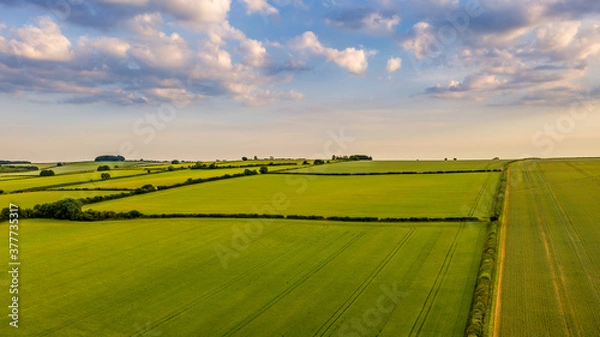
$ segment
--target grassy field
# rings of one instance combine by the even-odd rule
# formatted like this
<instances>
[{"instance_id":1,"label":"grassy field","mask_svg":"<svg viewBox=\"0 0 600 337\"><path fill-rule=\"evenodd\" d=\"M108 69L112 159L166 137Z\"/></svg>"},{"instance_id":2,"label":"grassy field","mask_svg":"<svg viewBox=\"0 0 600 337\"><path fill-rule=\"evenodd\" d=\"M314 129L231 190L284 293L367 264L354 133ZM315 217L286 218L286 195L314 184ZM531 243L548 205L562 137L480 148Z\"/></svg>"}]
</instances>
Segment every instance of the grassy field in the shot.
<instances>
[{"instance_id":1,"label":"grassy field","mask_svg":"<svg viewBox=\"0 0 600 337\"><path fill-rule=\"evenodd\" d=\"M499 173L471 173L466 174L414 175L380 176L322 176L262 175L232 179L189 186L90 205L86 207L97 210L129 211L134 209L146 214L179 213L257 213L338 216L409 217L413 216L446 217L466 216L489 217L490 203L489 197L495 189Z\"/></svg>"},{"instance_id":2,"label":"grassy field","mask_svg":"<svg viewBox=\"0 0 600 337\"><path fill-rule=\"evenodd\" d=\"M20 286L21 325L18 330L8 327L8 316L2 315L0 335L13 336L318 336L462 336L472 295L475 276L481 254L484 226L480 224L372 225L279 220L259 225L241 220L213 219L179 219L175 220L137 220L84 223L43 220L21 220L19 239L22 247ZM0 240L7 243L7 222L0 224ZM235 250L235 255L220 258L216 251ZM9 280L4 276L0 281L0 287L8 290Z\"/></svg>"},{"instance_id":3,"label":"grassy field","mask_svg":"<svg viewBox=\"0 0 600 337\"><path fill-rule=\"evenodd\" d=\"M185 182L189 178L195 179L217 177L227 174L233 175L234 174L242 173L248 168L232 168L228 169L203 169L195 170L187 169L168 172L163 172L156 174L144 175L121 179L112 179L104 181L99 181L91 183L86 183L75 186L72 188L116 188L133 189L141 187L147 184L151 184L155 186L167 186ZM274 166L269 168L270 172L290 168L295 166ZM250 170L258 170L258 167L251 167Z\"/></svg>"},{"instance_id":4,"label":"grassy field","mask_svg":"<svg viewBox=\"0 0 600 337\"><path fill-rule=\"evenodd\" d=\"M6 192L10 192L23 190L40 187L46 188L52 186L71 184L87 183L92 182L101 182L101 172L94 172L66 174L46 177L36 176L20 179L4 180L0 180L0 190L4 190ZM110 174L112 178L118 177L138 175L142 174L146 176L146 172L142 170L130 169L121 169L117 170L105 171ZM73 186L67 186L70 188Z\"/></svg>"},{"instance_id":5,"label":"grassy field","mask_svg":"<svg viewBox=\"0 0 600 337\"><path fill-rule=\"evenodd\" d=\"M494 336L600 336L600 232L597 221L600 216L600 160L554 160L519 162L511 166L508 209L505 231L505 243L499 301L499 319Z\"/></svg>"},{"instance_id":6,"label":"grassy field","mask_svg":"<svg viewBox=\"0 0 600 337\"><path fill-rule=\"evenodd\" d=\"M139 169L141 173L143 169L143 165L148 165L148 167L153 167L154 163L134 162L75 162L71 163L65 163L61 166L57 166L57 163L26 164L33 166L37 166L40 170L45 169L51 169L57 175L75 173L91 172L96 171L97 167L103 165L108 165L112 170L116 165L120 168ZM8 173L0 174L0 176L21 175L38 176L41 171L33 171L14 173Z\"/></svg>"},{"instance_id":7,"label":"grassy field","mask_svg":"<svg viewBox=\"0 0 600 337\"><path fill-rule=\"evenodd\" d=\"M481 160L461 160L457 161L357 161L341 162L323 165L291 171L294 173L368 173L401 172L412 171L416 172L435 171L469 170L494 169L499 169L508 161L500 160L495 161L491 160L487 161Z\"/></svg>"},{"instance_id":8,"label":"grassy field","mask_svg":"<svg viewBox=\"0 0 600 337\"><path fill-rule=\"evenodd\" d=\"M103 196L117 193L119 192L101 191L44 191L40 192L32 192L8 194L0 194L0 209L7 207L9 203L17 204L19 207L26 208L32 208L37 204L41 204L55 202L63 199L70 198L76 199L83 198L92 197L100 195Z\"/></svg>"}]
</instances>

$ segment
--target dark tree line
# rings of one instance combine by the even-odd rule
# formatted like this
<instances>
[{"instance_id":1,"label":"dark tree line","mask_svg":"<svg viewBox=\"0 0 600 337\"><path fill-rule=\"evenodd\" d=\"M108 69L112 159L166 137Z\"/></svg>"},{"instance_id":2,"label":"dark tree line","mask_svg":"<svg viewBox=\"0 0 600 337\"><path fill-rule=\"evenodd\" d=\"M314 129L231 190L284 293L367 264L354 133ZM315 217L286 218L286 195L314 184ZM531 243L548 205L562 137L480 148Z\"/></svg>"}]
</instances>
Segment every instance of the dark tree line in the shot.
<instances>
[{"instance_id":1,"label":"dark tree line","mask_svg":"<svg viewBox=\"0 0 600 337\"><path fill-rule=\"evenodd\" d=\"M117 155L118 156L110 155L103 155L95 158L94 162L121 162L125 161L125 158L123 156Z\"/></svg>"}]
</instances>

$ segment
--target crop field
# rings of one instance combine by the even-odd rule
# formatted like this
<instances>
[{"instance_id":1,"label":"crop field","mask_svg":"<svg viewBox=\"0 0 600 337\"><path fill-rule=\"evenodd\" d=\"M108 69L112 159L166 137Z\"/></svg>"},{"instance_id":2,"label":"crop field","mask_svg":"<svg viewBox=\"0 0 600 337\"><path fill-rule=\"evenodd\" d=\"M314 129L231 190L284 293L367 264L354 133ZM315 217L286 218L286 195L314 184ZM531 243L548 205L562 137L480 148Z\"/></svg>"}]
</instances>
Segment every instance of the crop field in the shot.
<instances>
[{"instance_id":1,"label":"crop field","mask_svg":"<svg viewBox=\"0 0 600 337\"><path fill-rule=\"evenodd\" d=\"M600 160L553 160L549 161L526 161L513 164L510 169L510 180L508 210L506 221L503 258L501 273L496 328L493 336L600 336L600 228L597 221L600 216Z\"/></svg>"},{"instance_id":2,"label":"crop field","mask_svg":"<svg viewBox=\"0 0 600 337\"><path fill-rule=\"evenodd\" d=\"M143 165L151 165L148 167L152 167L152 163L136 162L76 162L72 163L65 163L61 166L57 166L57 163L23 164L19 166L37 166L40 170L45 169L51 169L57 175L75 173L91 172L96 171L97 167L103 165L107 165L113 168L117 166L120 168L127 168L134 169L138 166ZM41 172L39 171L32 171L13 173L6 173L1 175L20 175L37 176ZM141 174L143 168L139 168Z\"/></svg>"},{"instance_id":3,"label":"crop field","mask_svg":"<svg viewBox=\"0 0 600 337\"><path fill-rule=\"evenodd\" d=\"M97 172L93 172L66 174L44 177L39 176L39 171L37 176L19 179L0 180L0 190L4 190L6 192L10 192L42 187L47 188L53 186L69 185L68 187L72 187L71 185L81 183L101 181L101 172ZM105 171L110 174L112 178L119 177L146 174L144 170L127 169Z\"/></svg>"},{"instance_id":4,"label":"crop field","mask_svg":"<svg viewBox=\"0 0 600 337\"><path fill-rule=\"evenodd\" d=\"M111 179L104 181L97 181L90 183L84 183L72 187L75 188L111 188L134 189L139 188L147 184L151 184L155 186L167 186L185 182L188 179L192 179L218 177L227 174L233 175L234 174L242 173L247 169L258 170L258 167L252 167L248 168L207 169L197 169L195 170L187 169L163 172L155 174L136 176L120 179ZM269 168L270 172L291 168L295 166L274 166Z\"/></svg>"},{"instance_id":5,"label":"crop field","mask_svg":"<svg viewBox=\"0 0 600 337\"><path fill-rule=\"evenodd\" d=\"M21 222L20 237L23 248L20 287L22 323L18 330L11 330L11 336L340 336L462 336L467 316L482 248L484 227L479 223L449 224L445 223L388 225L371 225L328 222L275 220L259 225L240 219L177 219L110 221L87 223L29 219ZM1 224L0 240L7 242L7 222ZM2 315L0 332L7 332L9 317ZM9 279L2 277L0 287L7 289ZM228 249L236 254L223 255Z\"/></svg>"},{"instance_id":6,"label":"crop field","mask_svg":"<svg viewBox=\"0 0 600 337\"><path fill-rule=\"evenodd\" d=\"M341 174L364 173L408 172L406 171L417 172L465 170L488 170L500 169L508 161L500 160L492 160L488 161L476 160L460 160L458 161L354 161L333 163L328 165L322 165L291 171L293 173L336 173Z\"/></svg>"},{"instance_id":7,"label":"crop field","mask_svg":"<svg viewBox=\"0 0 600 337\"><path fill-rule=\"evenodd\" d=\"M260 174L192 184L158 191L150 190L82 206L90 217L69 217L90 220L86 222L34 218L21 220L19 236L23 269L20 284L22 325L15 336L78 336L83 335L138 336L465 336L465 331L485 331L477 337L550 336L600 336L600 328L600 206L600 159L549 159L511 162L508 167L508 191L498 200L497 191L502 192L507 172L368 175L364 173L494 170L505 168L506 161L392 162L345 162L311 166L294 174ZM134 190L144 185L167 186L191 180L245 172L246 167L166 171L165 162L108 171L112 178L101 182L100 172L66 173L50 177L0 176L0 188L6 192L42 186L45 191L0 194L0 205L13 203L26 208L67 198L75 199L119 193L118 189ZM235 218L249 214L348 217L347 221ZM406 222L359 222L360 218L436 218ZM187 217L125 219L133 209L147 215L174 215ZM0 240L8 240L7 222L0 222ZM193 218L199 214L212 214L225 218ZM297 166L268 166L271 172ZM472 222L456 222L456 217L472 217ZM314 175L301 172L339 173L343 175ZM9 279L3 276L0 287L9 288ZM251 164L247 162L219 162L223 165ZM81 191L85 189L116 189L112 191ZM500 215L500 222L488 222Z\"/></svg>"},{"instance_id":8,"label":"crop field","mask_svg":"<svg viewBox=\"0 0 600 337\"><path fill-rule=\"evenodd\" d=\"M5 208L10 202L24 208L32 208L37 204L52 203L63 199L70 198L77 199L98 196L103 196L117 193L119 192L101 191L43 191L39 192L32 192L8 194L0 194L0 208Z\"/></svg>"},{"instance_id":9,"label":"crop field","mask_svg":"<svg viewBox=\"0 0 600 337\"><path fill-rule=\"evenodd\" d=\"M488 217L491 203L488 197L494 193L500 172L485 173L422 175L366 176L302 176L269 174L225 180L188 186L89 205L85 209L121 211L137 210L145 214L200 213L242 213L314 215L329 216L430 217L459 217L463 216Z\"/></svg>"}]
</instances>

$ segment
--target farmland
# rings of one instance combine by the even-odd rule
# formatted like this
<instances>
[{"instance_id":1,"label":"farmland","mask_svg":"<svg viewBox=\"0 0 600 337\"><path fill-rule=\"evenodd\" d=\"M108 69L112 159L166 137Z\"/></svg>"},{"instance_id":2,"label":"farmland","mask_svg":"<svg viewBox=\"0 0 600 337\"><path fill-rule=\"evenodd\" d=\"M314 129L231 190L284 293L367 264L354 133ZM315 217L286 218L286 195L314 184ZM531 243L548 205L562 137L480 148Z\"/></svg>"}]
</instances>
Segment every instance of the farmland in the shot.
<instances>
[{"instance_id":1,"label":"farmland","mask_svg":"<svg viewBox=\"0 0 600 337\"><path fill-rule=\"evenodd\" d=\"M252 229L251 242L237 246L239 254L223 260L214 250L219 247L233 249L232 241L236 227L243 231L247 224L244 220L224 219L170 219L166 220L138 220L83 223L48 220L24 220L21 232L24 253L21 264L28 267L22 277L22 325L14 336L138 335L183 336L245 336L268 335L303 336L342 336L360 333L365 336L462 336L482 246L482 226L478 224L447 224L371 226L356 224L275 220ZM8 325L8 317L2 316L2 330ZM2 230L1 239L6 240L7 231ZM8 287L4 277L0 286Z\"/></svg>"},{"instance_id":2,"label":"farmland","mask_svg":"<svg viewBox=\"0 0 600 337\"><path fill-rule=\"evenodd\" d=\"M51 177L0 176L0 189L10 191L41 187L42 191L0 194L0 204L17 203L22 209L67 198L76 199L114 194L148 185L170 186L192 180L187 185L138 193L84 205L83 211L93 210L107 217L80 218L90 222L64 221L34 218L21 220L20 243L23 248L22 317L35 317L37 324L24 324L18 331L24 336L65 336L88 335L102 331L102 335L221 336L287 335L292 336L464 336L466 331L487 330L476 336L591 336L600 334L600 280L600 232L595 222L600 208L600 160L592 159L521 160L508 165L506 161L370 162L339 162L292 170L298 165L273 165L266 174L243 175L216 181L197 180L243 173L246 167L217 168L224 165L257 164L246 162L220 162L215 169L169 169L163 164L148 166L110 170L111 179L99 181L99 172L65 173ZM241 214L283 215L290 218L234 218ZM143 213L127 221L116 216L134 210ZM509 182L505 200L503 187L507 171ZM400 172L426 172L430 174L386 174ZM7 230L0 230L0 240L7 240ZM500 240L496 241L495 226L500 226ZM7 278L2 278L0 287L8 287ZM148 218L143 215L167 216L163 218ZM223 218L199 218L205 214ZM404 219L386 223L385 218Z\"/></svg>"},{"instance_id":3,"label":"farmland","mask_svg":"<svg viewBox=\"0 0 600 337\"><path fill-rule=\"evenodd\" d=\"M29 192L25 193L3 194L0 195L0 204L4 207L10 203L16 204L24 208L32 208L37 204L49 203L58 201L62 199L71 198L75 199L114 194L117 192L103 191L42 191L38 192Z\"/></svg>"},{"instance_id":4,"label":"farmland","mask_svg":"<svg viewBox=\"0 0 600 337\"><path fill-rule=\"evenodd\" d=\"M104 181L97 181L90 183L77 184L71 187L80 189L87 188L92 189L101 188L107 188L134 189L139 188L147 184L151 184L155 186L168 186L184 182L189 179L203 179L222 176L228 174L230 175L242 173L248 168L218 168L216 169L203 169L195 170L187 169L171 171L167 171L148 175L134 176L128 178L118 179L112 179ZM268 167L271 172L296 167L294 166L284 166L278 166ZM248 169L257 170L255 166Z\"/></svg>"},{"instance_id":5,"label":"farmland","mask_svg":"<svg viewBox=\"0 0 600 337\"><path fill-rule=\"evenodd\" d=\"M493 170L498 170L508 161L500 160L492 160L488 161L476 160L464 160L454 161L450 161L356 161L340 162L329 165L324 165L290 171L293 173L313 173L317 174L321 173L336 174L383 173L392 172L424 172L447 171Z\"/></svg>"},{"instance_id":6,"label":"farmland","mask_svg":"<svg viewBox=\"0 0 600 337\"><path fill-rule=\"evenodd\" d=\"M0 188L6 192L11 192L37 188L62 187L70 186L82 183L95 182L101 181L101 172L94 172L64 174L46 177L36 176L25 178L6 180L0 180ZM110 170L109 173L112 178L119 177L146 174L146 172L142 170L122 169L124 170Z\"/></svg>"},{"instance_id":7,"label":"farmland","mask_svg":"<svg viewBox=\"0 0 600 337\"><path fill-rule=\"evenodd\" d=\"M501 275L495 336L596 336L600 334L600 252L600 233L598 225L600 192L600 162L596 160L551 160L545 161L526 161L511 165L508 210L506 221L502 270Z\"/></svg>"},{"instance_id":8,"label":"farmland","mask_svg":"<svg viewBox=\"0 0 600 337\"><path fill-rule=\"evenodd\" d=\"M97 210L129 211L134 209L146 214L179 213L261 213L335 216L426 217L460 217L464 216L489 217L489 199L484 197L493 194L499 173L489 173L381 176L356 176L324 177L281 175L274 174L246 177L189 186L90 205L85 208Z\"/></svg>"}]
</instances>

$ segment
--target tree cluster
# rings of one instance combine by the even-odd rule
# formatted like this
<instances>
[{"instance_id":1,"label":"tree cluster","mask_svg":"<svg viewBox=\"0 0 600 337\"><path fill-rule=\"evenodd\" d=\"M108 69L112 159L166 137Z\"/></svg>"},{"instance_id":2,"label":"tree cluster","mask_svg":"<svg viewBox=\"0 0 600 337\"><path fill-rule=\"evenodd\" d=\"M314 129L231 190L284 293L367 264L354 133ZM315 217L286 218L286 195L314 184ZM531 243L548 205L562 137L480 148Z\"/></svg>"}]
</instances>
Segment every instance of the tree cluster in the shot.
<instances>
[{"instance_id":1,"label":"tree cluster","mask_svg":"<svg viewBox=\"0 0 600 337\"><path fill-rule=\"evenodd\" d=\"M118 156L110 155L103 155L95 158L94 162L121 162L125 161L125 158L123 156L117 155Z\"/></svg>"}]
</instances>

